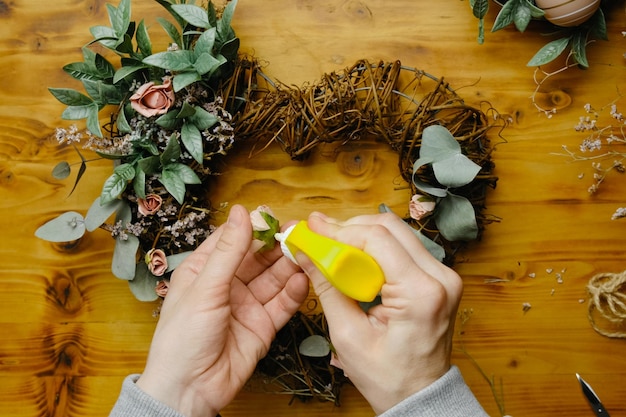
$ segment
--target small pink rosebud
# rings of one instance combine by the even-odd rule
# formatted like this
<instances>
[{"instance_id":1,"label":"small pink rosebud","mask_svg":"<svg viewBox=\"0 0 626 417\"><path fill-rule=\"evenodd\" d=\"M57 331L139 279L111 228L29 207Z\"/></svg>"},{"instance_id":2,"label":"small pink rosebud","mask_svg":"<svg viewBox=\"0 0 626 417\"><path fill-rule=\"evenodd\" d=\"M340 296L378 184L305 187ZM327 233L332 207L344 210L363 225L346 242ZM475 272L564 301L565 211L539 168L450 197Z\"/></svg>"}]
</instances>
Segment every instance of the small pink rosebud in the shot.
<instances>
[{"instance_id":1,"label":"small pink rosebud","mask_svg":"<svg viewBox=\"0 0 626 417\"><path fill-rule=\"evenodd\" d=\"M252 225L253 231L265 231L270 229L270 226L261 213L266 213L273 217L275 217L273 213L269 207L265 205L261 205L254 210L250 212L250 218Z\"/></svg>"},{"instance_id":2,"label":"small pink rosebud","mask_svg":"<svg viewBox=\"0 0 626 417\"><path fill-rule=\"evenodd\" d=\"M409 211L411 218L416 220L420 220L432 213L436 205L435 201L431 201L428 197L418 194L415 194L411 199L409 206Z\"/></svg>"},{"instance_id":3,"label":"small pink rosebud","mask_svg":"<svg viewBox=\"0 0 626 417\"><path fill-rule=\"evenodd\" d=\"M169 289L169 282L165 280L161 280L157 282L155 289L156 294L160 297L164 298L167 294Z\"/></svg>"},{"instance_id":4,"label":"small pink rosebud","mask_svg":"<svg viewBox=\"0 0 626 417\"><path fill-rule=\"evenodd\" d=\"M165 254L163 250L159 249L151 249L146 253L145 257L145 261L148 266L149 271L156 276L160 276L164 275L167 270L168 266L167 259Z\"/></svg>"},{"instance_id":5,"label":"small pink rosebud","mask_svg":"<svg viewBox=\"0 0 626 417\"><path fill-rule=\"evenodd\" d=\"M138 209L139 213L145 216L155 214L160 208L162 204L162 199L160 195L154 194L148 194L145 199L139 198L137 199Z\"/></svg>"}]
</instances>

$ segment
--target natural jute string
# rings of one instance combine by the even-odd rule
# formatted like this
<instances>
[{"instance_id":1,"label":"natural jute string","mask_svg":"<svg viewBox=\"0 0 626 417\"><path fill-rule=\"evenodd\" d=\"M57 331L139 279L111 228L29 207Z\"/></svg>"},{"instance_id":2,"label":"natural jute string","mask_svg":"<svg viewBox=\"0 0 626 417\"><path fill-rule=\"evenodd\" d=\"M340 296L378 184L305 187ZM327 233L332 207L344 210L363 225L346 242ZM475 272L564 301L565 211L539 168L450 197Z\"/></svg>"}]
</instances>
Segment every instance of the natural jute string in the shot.
<instances>
[{"instance_id":1,"label":"natural jute string","mask_svg":"<svg viewBox=\"0 0 626 417\"><path fill-rule=\"evenodd\" d=\"M626 271L619 273L600 273L591 278L587 286L587 289L590 296L588 310L588 317L594 330L600 334L612 338L626 338L626 303ZM611 330L599 325L594 318L594 311L605 320L605 322Z\"/></svg>"}]
</instances>

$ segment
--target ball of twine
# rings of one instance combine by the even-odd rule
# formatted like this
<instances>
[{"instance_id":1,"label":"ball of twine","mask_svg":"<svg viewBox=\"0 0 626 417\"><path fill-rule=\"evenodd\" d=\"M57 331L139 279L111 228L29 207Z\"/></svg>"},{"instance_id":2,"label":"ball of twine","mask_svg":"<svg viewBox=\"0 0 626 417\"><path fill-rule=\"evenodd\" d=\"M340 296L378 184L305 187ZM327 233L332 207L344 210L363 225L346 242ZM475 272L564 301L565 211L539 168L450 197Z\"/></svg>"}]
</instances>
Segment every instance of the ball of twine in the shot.
<instances>
[{"instance_id":1,"label":"ball of twine","mask_svg":"<svg viewBox=\"0 0 626 417\"><path fill-rule=\"evenodd\" d=\"M588 318L594 330L600 334L612 338L626 338L626 327L624 326L626 319L626 270L619 273L600 273L591 278L587 286L590 297L588 309Z\"/></svg>"}]
</instances>

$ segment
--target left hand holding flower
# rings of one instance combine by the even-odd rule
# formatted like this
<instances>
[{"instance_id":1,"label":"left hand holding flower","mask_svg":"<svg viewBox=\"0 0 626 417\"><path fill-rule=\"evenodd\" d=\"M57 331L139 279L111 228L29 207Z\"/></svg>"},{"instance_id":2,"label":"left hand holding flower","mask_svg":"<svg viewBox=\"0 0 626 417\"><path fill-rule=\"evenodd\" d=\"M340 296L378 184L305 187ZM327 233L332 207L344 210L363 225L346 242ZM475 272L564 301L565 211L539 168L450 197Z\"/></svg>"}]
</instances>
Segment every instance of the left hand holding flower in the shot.
<instances>
[{"instance_id":1,"label":"left hand holding flower","mask_svg":"<svg viewBox=\"0 0 626 417\"><path fill-rule=\"evenodd\" d=\"M260 253L250 251L252 228L249 215L242 206L234 206L231 210L227 223L219 228L174 271L151 346L146 368L136 384L148 394L187 416L214 416L234 398L252 374L258 362L267 352L276 333L297 310L308 294L308 279L300 269L281 255L279 247Z\"/></svg>"}]
</instances>

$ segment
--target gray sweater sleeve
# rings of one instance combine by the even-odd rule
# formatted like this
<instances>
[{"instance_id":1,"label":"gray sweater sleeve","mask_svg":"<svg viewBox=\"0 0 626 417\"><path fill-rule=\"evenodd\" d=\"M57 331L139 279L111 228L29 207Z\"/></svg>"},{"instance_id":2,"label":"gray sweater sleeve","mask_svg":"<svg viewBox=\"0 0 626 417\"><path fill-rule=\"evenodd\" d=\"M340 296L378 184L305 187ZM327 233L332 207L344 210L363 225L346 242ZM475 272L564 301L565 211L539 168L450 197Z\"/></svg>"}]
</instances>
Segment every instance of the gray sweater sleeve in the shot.
<instances>
[{"instance_id":1,"label":"gray sweater sleeve","mask_svg":"<svg viewBox=\"0 0 626 417\"><path fill-rule=\"evenodd\" d=\"M140 375L135 374L127 376L123 383L120 395L111 412L109 417L143 417L147 416L156 417L184 417L183 415L164 404L159 402L139 388L135 383L138 379Z\"/></svg>"},{"instance_id":2,"label":"gray sweater sleeve","mask_svg":"<svg viewBox=\"0 0 626 417\"><path fill-rule=\"evenodd\" d=\"M453 366L445 375L431 385L399 403L378 417L488 417L466 384L458 368ZM135 374L127 377L124 381L120 395L109 417L184 417L183 415L156 400L141 390L135 383L140 376Z\"/></svg>"},{"instance_id":3,"label":"gray sweater sleeve","mask_svg":"<svg viewBox=\"0 0 626 417\"><path fill-rule=\"evenodd\" d=\"M450 417L489 417L466 384L457 366L453 366L446 374L429 386L407 398L382 414L378 417L439 417L443 416Z\"/></svg>"}]
</instances>

